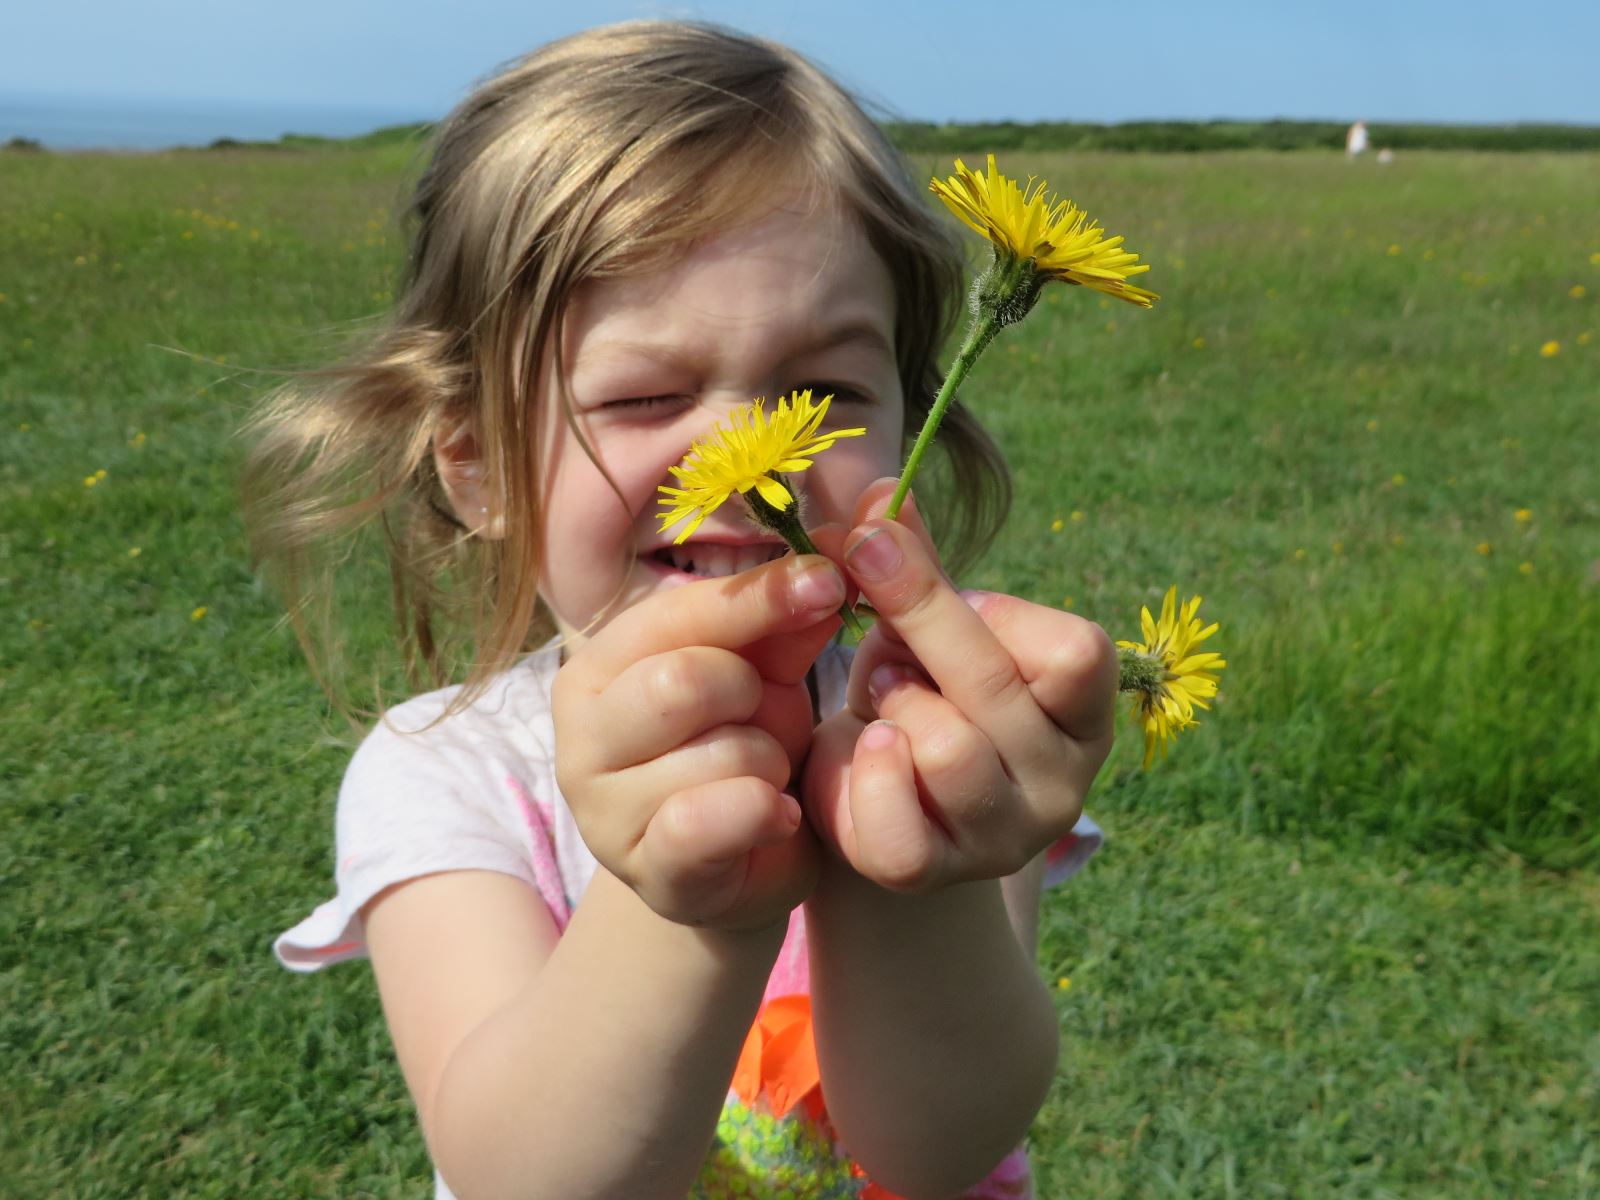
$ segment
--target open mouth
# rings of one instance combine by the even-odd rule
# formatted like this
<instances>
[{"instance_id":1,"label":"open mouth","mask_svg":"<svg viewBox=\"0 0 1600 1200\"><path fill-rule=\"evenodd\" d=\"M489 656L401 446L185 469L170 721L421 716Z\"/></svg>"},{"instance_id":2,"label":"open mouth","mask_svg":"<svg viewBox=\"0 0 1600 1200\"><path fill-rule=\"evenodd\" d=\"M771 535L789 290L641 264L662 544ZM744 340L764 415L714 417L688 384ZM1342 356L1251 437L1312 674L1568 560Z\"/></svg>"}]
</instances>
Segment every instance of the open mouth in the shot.
<instances>
[{"instance_id":1,"label":"open mouth","mask_svg":"<svg viewBox=\"0 0 1600 1200\"><path fill-rule=\"evenodd\" d=\"M705 542L692 542L665 547L648 556L651 561L663 567L697 578L715 578L731 576L771 561L787 553L790 547L780 544L729 545Z\"/></svg>"}]
</instances>

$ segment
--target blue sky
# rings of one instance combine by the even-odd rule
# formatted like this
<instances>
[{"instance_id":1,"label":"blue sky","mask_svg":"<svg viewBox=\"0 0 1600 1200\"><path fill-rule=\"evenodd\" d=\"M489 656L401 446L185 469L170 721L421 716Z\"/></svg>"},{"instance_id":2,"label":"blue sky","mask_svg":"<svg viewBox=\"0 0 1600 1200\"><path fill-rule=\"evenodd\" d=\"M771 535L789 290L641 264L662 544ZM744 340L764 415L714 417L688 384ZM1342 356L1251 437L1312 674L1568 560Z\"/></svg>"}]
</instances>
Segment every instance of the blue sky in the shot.
<instances>
[{"instance_id":1,"label":"blue sky","mask_svg":"<svg viewBox=\"0 0 1600 1200\"><path fill-rule=\"evenodd\" d=\"M115 98L132 102L348 109L422 118L439 117L492 68L551 38L594 24L640 16L689 16L715 20L787 42L896 115L927 120L1272 117L1480 122L1535 120L1600 124L1600 0L1317 2L1245 0L1134 0L1122 4L979 0L786 0L673 4L594 0L319 0L199 4L170 0L34 3L10 6L0 47L0 93Z\"/></svg>"}]
</instances>

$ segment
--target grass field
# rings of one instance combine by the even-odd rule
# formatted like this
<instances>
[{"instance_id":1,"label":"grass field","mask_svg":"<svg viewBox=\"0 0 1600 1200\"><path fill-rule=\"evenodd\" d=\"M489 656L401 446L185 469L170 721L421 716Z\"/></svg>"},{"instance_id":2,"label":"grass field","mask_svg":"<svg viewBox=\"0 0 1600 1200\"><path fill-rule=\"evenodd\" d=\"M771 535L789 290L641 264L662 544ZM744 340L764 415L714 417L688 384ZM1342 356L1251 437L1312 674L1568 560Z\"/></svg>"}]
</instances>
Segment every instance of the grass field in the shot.
<instances>
[{"instance_id":1,"label":"grass field","mask_svg":"<svg viewBox=\"0 0 1600 1200\"><path fill-rule=\"evenodd\" d=\"M1589 1197L1600 1195L1600 539L1600 228L1594 156L1404 154L1388 169L1322 154L1017 158L1003 167L1044 173L1148 258L1161 303L1148 314L1064 287L995 345L966 389L1018 471L1011 526L969 582L1072 606L1125 637L1170 582L1202 595L1230 663L1218 707L1160 769L1144 774L1130 729L1091 799L1111 843L1087 874L1048 900L1041 967L1057 985L1065 1041L1060 1080L1034 1131L1042 1197ZM268 942L331 892L331 807L348 749L250 570L236 506L237 427L275 368L312 363L391 299L406 149L0 158L0 789L1 1194L27 1197L427 1195L427 1161L364 967L299 979L273 964ZM383 645L388 594L376 575L352 645Z\"/></svg>"}]
</instances>

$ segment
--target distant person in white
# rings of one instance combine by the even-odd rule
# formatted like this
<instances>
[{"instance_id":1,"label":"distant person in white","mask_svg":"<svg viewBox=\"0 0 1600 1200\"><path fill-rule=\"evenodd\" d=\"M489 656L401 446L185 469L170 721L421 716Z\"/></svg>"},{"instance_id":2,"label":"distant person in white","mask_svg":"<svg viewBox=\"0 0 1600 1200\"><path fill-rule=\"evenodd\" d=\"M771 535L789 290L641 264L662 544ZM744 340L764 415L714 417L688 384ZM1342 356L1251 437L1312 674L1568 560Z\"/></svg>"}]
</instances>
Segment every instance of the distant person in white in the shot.
<instances>
[{"instance_id":1,"label":"distant person in white","mask_svg":"<svg viewBox=\"0 0 1600 1200\"><path fill-rule=\"evenodd\" d=\"M1346 147L1347 157L1353 158L1362 154L1369 148L1367 125L1364 120L1357 120L1347 130Z\"/></svg>"}]
</instances>

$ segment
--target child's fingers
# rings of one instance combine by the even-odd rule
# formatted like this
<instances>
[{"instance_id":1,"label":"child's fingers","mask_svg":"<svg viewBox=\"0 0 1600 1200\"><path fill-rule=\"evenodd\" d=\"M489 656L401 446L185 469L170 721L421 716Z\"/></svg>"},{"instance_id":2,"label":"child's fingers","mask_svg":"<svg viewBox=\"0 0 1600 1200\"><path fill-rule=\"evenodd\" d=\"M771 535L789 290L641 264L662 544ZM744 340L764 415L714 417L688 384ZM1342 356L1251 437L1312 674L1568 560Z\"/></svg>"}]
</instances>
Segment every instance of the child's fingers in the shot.
<instances>
[{"instance_id":1,"label":"child's fingers","mask_svg":"<svg viewBox=\"0 0 1600 1200\"><path fill-rule=\"evenodd\" d=\"M614 772L648 761L712 728L731 723L744 723L756 713L763 700L763 684L757 669L734 651L713 646L696 645L656 654L630 665L604 688L605 710L615 717L601 735L582 739L572 748L585 759L577 768L592 772Z\"/></svg>"},{"instance_id":2,"label":"child's fingers","mask_svg":"<svg viewBox=\"0 0 1600 1200\"><path fill-rule=\"evenodd\" d=\"M945 883L954 849L944 831L931 820L920 804L910 745L904 732L892 721L880 720L865 727L857 741L849 778L849 829L843 833L840 848L858 872L887 888L902 891L922 891Z\"/></svg>"},{"instance_id":3,"label":"child's fingers","mask_svg":"<svg viewBox=\"0 0 1600 1200\"><path fill-rule=\"evenodd\" d=\"M616 777L618 789L640 795L671 795L723 779L748 777L763 780L779 791L787 787L793 767L783 746L765 730L749 725L725 725L705 732L647 764Z\"/></svg>"},{"instance_id":4,"label":"child's fingers","mask_svg":"<svg viewBox=\"0 0 1600 1200\"><path fill-rule=\"evenodd\" d=\"M917 537L899 524L877 519L853 530L847 544L846 566L884 622L892 627L940 692L989 739L1020 785L1034 783L1021 773L1034 765L1049 767L1051 757L1041 751L1061 734L1040 710L1011 656L980 617L948 583Z\"/></svg>"},{"instance_id":5,"label":"child's fingers","mask_svg":"<svg viewBox=\"0 0 1600 1200\"><path fill-rule=\"evenodd\" d=\"M997 872L1008 868L1021 854L1018 794L990 740L912 667L887 662L874 670L868 682L877 713L904 733L924 801L924 809L949 841L966 853L969 867L984 876L993 865Z\"/></svg>"},{"instance_id":6,"label":"child's fingers","mask_svg":"<svg viewBox=\"0 0 1600 1200\"><path fill-rule=\"evenodd\" d=\"M845 585L836 566L820 556L787 556L733 576L699 581L663 592L622 612L568 666L584 663L579 676L597 691L640 659L688 646L714 646L736 651L778 634L802 631L833 616L844 599ZM781 673L766 677L780 683L801 683L811 663L801 655L777 656L771 665Z\"/></svg>"},{"instance_id":7,"label":"child's fingers","mask_svg":"<svg viewBox=\"0 0 1600 1200\"><path fill-rule=\"evenodd\" d=\"M884 517L899 482L898 478L886 477L875 481L866 488L856 503L852 524L859 526L871 520ZM909 491L896 520L915 533L931 557L937 562L939 557L936 545L920 513L914 493Z\"/></svg>"},{"instance_id":8,"label":"child's fingers","mask_svg":"<svg viewBox=\"0 0 1600 1200\"><path fill-rule=\"evenodd\" d=\"M1110 737L1114 730L1114 710L1118 676L1117 655L1111 639L1099 625L1072 614L1034 604L1005 594L971 591L961 593L1012 658L1038 704L1066 734L1078 741L1091 742Z\"/></svg>"},{"instance_id":9,"label":"child's fingers","mask_svg":"<svg viewBox=\"0 0 1600 1200\"><path fill-rule=\"evenodd\" d=\"M802 681L823 649L838 630L842 622L836 611L811 625L794 631L777 634L754 642L740 651L741 655L754 666L762 677L773 682Z\"/></svg>"},{"instance_id":10,"label":"child's fingers","mask_svg":"<svg viewBox=\"0 0 1600 1200\"><path fill-rule=\"evenodd\" d=\"M711 921L748 899L753 865L745 860L753 851L788 858L805 852L809 846L800 844L801 813L798 801L761 779L741 776L702 784L672 795L656 812L634 852L644 861L636 887L649 905L671 920L694 924ZM777 871L775 877L786 878L791 872Z\"/></svg>"}]
</instances>

